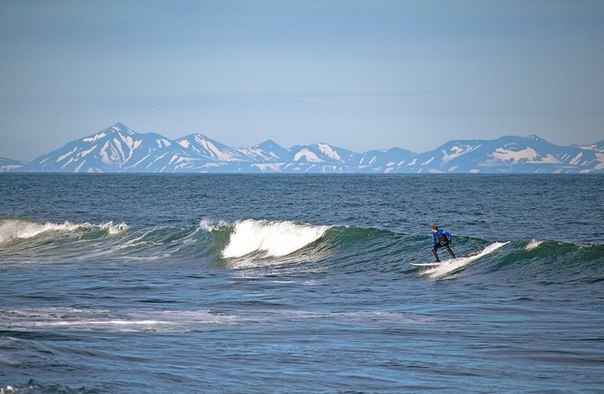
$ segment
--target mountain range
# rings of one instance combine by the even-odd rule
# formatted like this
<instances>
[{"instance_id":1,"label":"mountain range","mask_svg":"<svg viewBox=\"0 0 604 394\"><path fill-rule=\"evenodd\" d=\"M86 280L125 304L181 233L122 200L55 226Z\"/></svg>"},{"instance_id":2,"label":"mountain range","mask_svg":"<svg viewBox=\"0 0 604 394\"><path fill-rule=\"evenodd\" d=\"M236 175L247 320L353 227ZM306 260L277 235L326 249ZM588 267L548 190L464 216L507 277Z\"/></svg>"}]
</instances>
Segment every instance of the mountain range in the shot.
<instances>
[{"instance_id":1,"label":"mountain range","mask_svg":"<svg viewBox=\"0 0 604 394\"><path fill-rule=\"evenodd\" d=\"M294 146L288 149L271 140L248 148L232 148L197 132L174 140L155 133L137 133L120 122L86 137L68 143L63 147L43 155L28 163L0 158L0 172L56 172L79 173L604 173L604 140L590 145L558 146L536 136L506 136L491 140L452 140L431 151L418 153L396 147L385 150L371 150L360 154L324 143Z\"/></svg>"}]
</instances>

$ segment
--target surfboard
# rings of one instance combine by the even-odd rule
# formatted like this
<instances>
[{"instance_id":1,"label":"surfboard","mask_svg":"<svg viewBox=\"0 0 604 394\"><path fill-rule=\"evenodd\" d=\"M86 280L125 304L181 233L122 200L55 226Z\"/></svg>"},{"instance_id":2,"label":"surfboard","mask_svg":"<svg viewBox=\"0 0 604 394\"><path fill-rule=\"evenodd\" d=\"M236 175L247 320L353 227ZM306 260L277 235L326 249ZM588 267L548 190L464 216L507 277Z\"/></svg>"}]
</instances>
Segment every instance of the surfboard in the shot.
<instances>
[{"instance_id":1,"label":"surfboard","mask_svg":"<svg viewBox=\"0 0 604 394\"><path fill-rule=\"evenodd\" d=\"M425 267L433 267L438 266L442 263L438 262L433 262L435 263L409 263L414 266Z\"/></svg>"}]
</instances>

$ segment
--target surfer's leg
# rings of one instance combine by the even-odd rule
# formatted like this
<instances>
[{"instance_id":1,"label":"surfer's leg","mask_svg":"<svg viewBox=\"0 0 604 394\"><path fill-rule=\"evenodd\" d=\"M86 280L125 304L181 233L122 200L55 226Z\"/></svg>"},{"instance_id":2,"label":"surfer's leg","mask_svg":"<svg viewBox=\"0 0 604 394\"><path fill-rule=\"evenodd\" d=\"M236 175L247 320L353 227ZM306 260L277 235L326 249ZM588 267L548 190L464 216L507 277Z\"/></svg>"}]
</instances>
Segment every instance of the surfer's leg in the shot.
<instances>
[{"instance_id":1,"label":"surfer's leg","mask_svg":"<svg viewBox=\"0 0 604 394\"><path fill-rule=\"evenodd\" d=\"M438 256L437 251L438 246L441 246L437 244L433 246L432 251L434 255L435 259L436 262L440 262L440 260Z\"/></svg>"},{"instance_id":2,"label":"surfer's leg","mask_svg":"<svg viewBox=\"0 0 604 394\"><path fill-rule=\"evenodd\" d=\"M449 252L452 257L452 258L456 258L456 257L453 252L449 245L447 243L446 248L448 252Z\"/></svg>"}]
</instances>

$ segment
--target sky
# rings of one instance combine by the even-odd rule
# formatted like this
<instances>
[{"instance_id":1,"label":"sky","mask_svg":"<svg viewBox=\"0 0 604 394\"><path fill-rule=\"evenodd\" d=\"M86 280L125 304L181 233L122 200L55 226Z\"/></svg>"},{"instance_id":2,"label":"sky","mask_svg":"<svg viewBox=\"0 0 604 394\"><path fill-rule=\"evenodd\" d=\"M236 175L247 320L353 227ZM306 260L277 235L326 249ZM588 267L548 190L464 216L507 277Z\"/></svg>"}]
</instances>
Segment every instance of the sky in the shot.
<instances>
[{"instance_id":1,"label":"sky","mask_svg":"<svg viewBox=\"0 0 604 394\"><path fill-rule=\"evenodd\" d=\"M322 142L357 152L398 146L419 153L431 150L452 139L493 139L506 135L537 135L557 145L586 144L604 140L604 1L598 0L256 0L168 0L164 1L108 0L4 0L0 2L0 157L27 161L121 121L138 133L155 132L172 139L198 132L233 147L248 147L270 139L285 147Z\"/></svg>"}]
</instances>

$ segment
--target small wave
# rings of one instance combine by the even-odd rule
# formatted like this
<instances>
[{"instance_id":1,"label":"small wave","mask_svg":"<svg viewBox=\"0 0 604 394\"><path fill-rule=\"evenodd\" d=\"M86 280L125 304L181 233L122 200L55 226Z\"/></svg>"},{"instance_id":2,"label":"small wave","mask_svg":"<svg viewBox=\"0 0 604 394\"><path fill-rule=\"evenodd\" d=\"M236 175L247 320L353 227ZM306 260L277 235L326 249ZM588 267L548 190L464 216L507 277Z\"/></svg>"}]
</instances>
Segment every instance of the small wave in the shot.
<instances>
[{"instance_id":1,"label":"small wave","mask_svg":"<svg viewBox=\"0 0 604 394\"><path fill-rule=\"evenodd\" d=\"M85 223L93 228L99 228L107 231L109 235L114 235L122 233L128 230L129 226L125 223L115 224L111 221L109 222L103 223L97 226Z\"/></svg>"},{"instance_id":2,"label":"small wave","mask_svg":"<svg viewBox=\"0 0 604 394\"><path fill-rule=\"evenodd\" d=\"M257 253L261 253L263 257L276 257L285 256L299 250L321 238L330 227L307 224L296 223L288 221L275 221L246 219L235 223L233 231L226 246L222 252L223 258L235 258Z\"/></svg>"},{"instance_id":3,"label":"small wave","mask_svg":"<svg viewBox=\"0 0 604 394\"><path fill-rule=\"evenodd\" d=\"M524 249L527 251L529 251L535 249L540 246L543 242L542 240L537 240L533 239L526 245Z\"/></svg>"},{"instance_id":4,"label":"small wave","mask_svg":"<svg viewBox=\"0 0 604 394\"><path fill-rule=\"evenodd\" d=\"M60 308L20 309L0 310L0 318L14 329L25 331L39 330L50 327L58 329L121 332L142 332L147 331L170 332L183 332L202 329L206 325L230 325L237 324L242 320L239 316L206 310L163 310L159 311L150 309L130 310L118 312L106 309L92 309L59 307Z\"/></svg>"},{"instance_id":5,"label":"small wave","mask_svg":"<svg viewBox=\"0 0 604 394\"><path fill-rule=\"evenodd\" d=\"M17 219L5 219L0 221L0 244L20 239L27 239L34 238L40 235L53 232L62 233L68 233L86 230L102 230L111 235L118 234L127 230L130 227L124 223L118 224L112 222L108 222L97 225L88 223L76 224L67 221L63 223L55 223L49 222L41 223L32 221Z\"/></svg>"},{"instance_id":6,"label":"small wave","mask_svg":"<svg viewBox=\"0 0 604 394\"><path fill-rule=\"evenodd\" d=\"M423 272L422 275L427 275L431 278L442 278L457 272L461 269L473 262L501 248L510 242L495 242L485 247L481 252L474 255L444 261L434 268L429 269Z\"/></svg>"},{"instance_id":7,"label":"small wave","mask_svg":"<svg viewBox=\"0 0 604 394\"><path fill-rule=\"evenodd\" d=\"M96 393L99 391L95 389L87 389L86 387L82 387L75 389L65 385L53 383L49 384L45 384L37 381L34 379L30 379L27 384L21 387L13 385L8 385L5 387L0 387L0 394L21 394L44 393L60 393L77 394Z\"/></svg>"}]
</instances>

